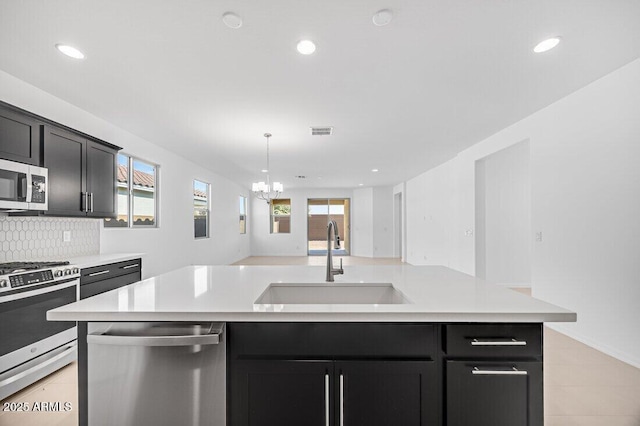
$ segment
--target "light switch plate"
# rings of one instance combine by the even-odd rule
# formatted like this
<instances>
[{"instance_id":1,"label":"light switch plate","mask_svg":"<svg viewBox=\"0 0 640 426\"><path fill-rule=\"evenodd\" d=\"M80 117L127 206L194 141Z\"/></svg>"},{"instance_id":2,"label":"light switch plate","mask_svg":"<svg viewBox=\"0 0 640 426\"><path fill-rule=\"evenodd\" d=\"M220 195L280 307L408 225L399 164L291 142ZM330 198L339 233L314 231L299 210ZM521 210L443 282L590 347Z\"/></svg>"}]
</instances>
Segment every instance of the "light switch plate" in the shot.
<instances>
[{"instance_id":1,"label":"light switch plate","mask_svg":"<svg viewBox=\"0 0 640 426\"><path fill-rule=\"evenodd\" d=\"M71 240L71 232L69 231L63 231L63 242L70 242Z\"/></svg>"}]
</instances>

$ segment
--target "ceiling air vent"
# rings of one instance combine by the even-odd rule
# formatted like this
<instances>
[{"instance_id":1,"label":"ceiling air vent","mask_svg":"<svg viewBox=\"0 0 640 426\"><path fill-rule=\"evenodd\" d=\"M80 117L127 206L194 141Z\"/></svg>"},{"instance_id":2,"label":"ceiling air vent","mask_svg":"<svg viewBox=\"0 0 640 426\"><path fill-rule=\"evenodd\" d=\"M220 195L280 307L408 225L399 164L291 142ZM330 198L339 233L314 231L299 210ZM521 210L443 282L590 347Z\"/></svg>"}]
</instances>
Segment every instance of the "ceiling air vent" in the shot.
<instances>
[{"instance_id":1,"label":"ceiling air vent","mask_svg":"<svg viewBox=\"0 0 640 426\"><path fill-rule=\"evenodd\" d=\"M332 135L333 129L333 127L312 127L310 128L311 132L311 136L325 136Z\"/></svg>"},{"instance_id":2,"label":"ceiling air vent","mask_svg":"<svg viewBox=\"0 0 640 426\"><path fill-rule=\"evenodd\" d=\"M295 178L298 179L306 179L306 176L302 175L296 175Z\"/></svg>"}]
</instances>

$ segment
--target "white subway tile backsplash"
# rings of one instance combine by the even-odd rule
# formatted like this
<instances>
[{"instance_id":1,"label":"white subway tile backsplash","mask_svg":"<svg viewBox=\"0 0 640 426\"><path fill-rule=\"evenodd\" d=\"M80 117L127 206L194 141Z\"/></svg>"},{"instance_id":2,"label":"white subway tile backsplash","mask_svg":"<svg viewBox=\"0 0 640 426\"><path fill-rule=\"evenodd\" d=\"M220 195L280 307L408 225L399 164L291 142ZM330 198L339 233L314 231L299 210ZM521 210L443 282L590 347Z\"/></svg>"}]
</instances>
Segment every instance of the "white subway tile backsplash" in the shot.
<instances>
[{"instance_id":1,"label":"white subway tile backsplash","mask_svg":"<svg viewBox=\"0 0 640 426\"><path fill-rule=\"evenodd\" d=\"M46 259L63 259L74 256L99 254L100 219L37 217L12 217L0 215L0 262ZM63 242L63 231L70 231L71 238L70 242Z\"/></svg>"}]
</instances>

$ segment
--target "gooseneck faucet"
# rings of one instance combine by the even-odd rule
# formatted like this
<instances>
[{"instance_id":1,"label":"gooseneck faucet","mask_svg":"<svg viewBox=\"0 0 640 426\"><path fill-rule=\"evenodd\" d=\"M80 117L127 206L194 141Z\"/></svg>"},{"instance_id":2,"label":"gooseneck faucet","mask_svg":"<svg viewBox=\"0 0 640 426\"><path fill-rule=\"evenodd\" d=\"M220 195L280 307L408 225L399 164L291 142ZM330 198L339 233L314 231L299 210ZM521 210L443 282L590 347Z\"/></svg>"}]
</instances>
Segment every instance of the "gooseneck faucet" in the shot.
<instances>
[{"instance_id":1,"label":"gooseneck faucet","mask_svg":"<svg viewBox=\"0 0 640 426\"><path fill-rule=\"evenodd\" d=\"M337 224L335 221L329 221L327 229L327 263L326 282L334 282L334 275L341 274L345 273L342 267L342 259L340 259L340 266L337 270L333 268L332 252L331 241L332 229L333 232L335 248L338 249L340 248L340 239Z\"/></svg>"}]
</instances>

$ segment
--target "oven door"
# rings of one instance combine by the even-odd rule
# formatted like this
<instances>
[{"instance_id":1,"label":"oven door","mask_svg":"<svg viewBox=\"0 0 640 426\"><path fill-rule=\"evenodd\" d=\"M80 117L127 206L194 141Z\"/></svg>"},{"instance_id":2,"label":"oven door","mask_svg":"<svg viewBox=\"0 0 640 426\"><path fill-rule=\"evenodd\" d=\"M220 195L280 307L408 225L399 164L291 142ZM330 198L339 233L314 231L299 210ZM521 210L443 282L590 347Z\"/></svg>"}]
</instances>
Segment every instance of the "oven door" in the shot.
<instances>
[{"instance_id":1,"label":"oven door","mask_svg":"<svg viewBox=\"0 0 640 426\"><path fill-rule=\"evenodd\" d=\"M0 209L26 209L28 205L27 202L30 198L28 192L31 188L29 186L29 166L24 164L11 162L4 160L0 160Z\"/></svg>"},{"instance_id":2,"label":"oven door","mask_svg":"<svg viewBox=\"0 0 640 426\"><path fill-rule=\"evenodd\" d=\"M65 280L34 287L5 292L0 297L0 363L0 373L10 369L33 358L37 357L77 338L76 323L72 322L46 321L46 311L77 301L78 278Z\"/></svg>"}]
</instances>

